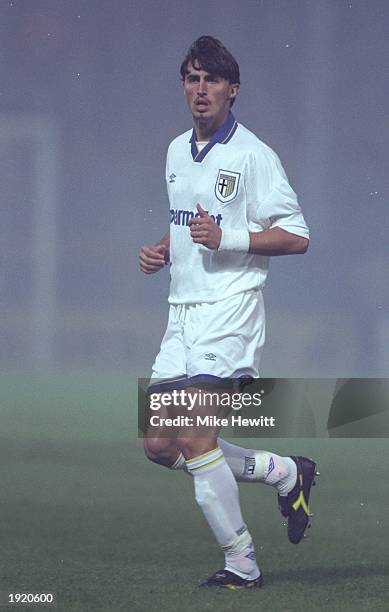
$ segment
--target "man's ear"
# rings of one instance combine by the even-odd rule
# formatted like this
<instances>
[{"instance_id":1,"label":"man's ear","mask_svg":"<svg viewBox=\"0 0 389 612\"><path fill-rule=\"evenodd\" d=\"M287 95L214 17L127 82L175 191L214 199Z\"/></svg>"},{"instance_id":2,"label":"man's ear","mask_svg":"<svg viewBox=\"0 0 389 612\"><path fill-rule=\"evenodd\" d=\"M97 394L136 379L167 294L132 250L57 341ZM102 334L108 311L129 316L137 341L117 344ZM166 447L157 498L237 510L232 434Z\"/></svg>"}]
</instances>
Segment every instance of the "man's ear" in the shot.
<instances>
[{"instance_id":1,"label":"man's ear","mask_svg":"<svg viewBox=\"0 0 389 612\"><path fill-rule=\"evenodd\" d=\"M240 86L239 82L231 85L230 99L232 100L236 98L238 94Z\"/></svg>"}]
</instances>

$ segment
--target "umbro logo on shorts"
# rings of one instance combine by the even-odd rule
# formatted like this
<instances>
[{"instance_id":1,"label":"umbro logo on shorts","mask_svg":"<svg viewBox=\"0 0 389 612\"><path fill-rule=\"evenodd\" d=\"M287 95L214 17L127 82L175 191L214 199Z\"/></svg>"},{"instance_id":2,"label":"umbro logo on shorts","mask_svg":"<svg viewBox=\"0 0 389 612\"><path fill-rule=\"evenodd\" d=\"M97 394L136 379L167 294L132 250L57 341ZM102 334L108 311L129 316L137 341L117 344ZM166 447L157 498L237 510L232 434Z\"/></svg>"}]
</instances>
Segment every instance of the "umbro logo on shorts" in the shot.
<instances>
[{"instance_id":1,"label":"umbro logo on shorts","mask_svg":"<svg viewBox=\"0 0 389 612\"><path fill-rule=\"evenodd\" d=\"M216 361L216 355L213 353L207 353L204 355L204 359L207 360Z\"/></svg>"},{"instance_id":2,"label":"umbro logo on shorts","mask_svg":"<svg viewBox=\"0 0 389 612\"><path fill-rule=\"evenodd\" d=\"M169 183L174 183L175 181L176 175L173 173L169 175Z\"/></svg>"}]
</instances>

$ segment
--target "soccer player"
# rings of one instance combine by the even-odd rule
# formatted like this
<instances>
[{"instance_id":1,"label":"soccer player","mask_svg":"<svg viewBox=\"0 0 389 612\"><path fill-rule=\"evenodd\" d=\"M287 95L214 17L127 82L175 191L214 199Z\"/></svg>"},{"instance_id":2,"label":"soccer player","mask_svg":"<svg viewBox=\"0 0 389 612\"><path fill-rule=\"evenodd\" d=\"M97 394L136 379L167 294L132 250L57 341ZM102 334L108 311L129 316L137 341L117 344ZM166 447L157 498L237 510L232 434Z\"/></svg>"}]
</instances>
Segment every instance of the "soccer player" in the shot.
<instances>
[{"instance_id":1,"label":"soccer player","mask_svg":"<svg viewBox=\"0 0 389 612\"><path fill-rule=\"evenodd\" d=\"M265 316L261 289L267 277L269 256L306 253L310 236L299 205L276 154L234 118L231 109L239 92L240 80L238 63L221 42L210 36L201 36L189 49L180 69L185 97L193 119L193 129L179 136L170 144L167 156L166 177L170 208L170 231L156 246L142 246L139 257L141 271L151 275L170 263L171 282L169 299L170 307L168 325L152 370L149 393L181 389L194 393L207 383L220 390L242 378L259 377L259 363L265 336ZM287 519L289 540L295 544L300 541L309 522L308 501L315 474L315 462L303 457L282 457L272 452L244 449L218 438L220 427L216 422L194 434L188 424L171 428L162 426L151 429L144 439L145 453L152 461L174 469L184 469L193 476L196 500L225 555L225 567L208 578L204 585L243 588L262 586L262 573L257 563L253 543L240 509L237 481L261 482L276 488L280 510ZM229 412L227 407L196 405L193 414L223 417Z\"/></svg>"}]
</instances>

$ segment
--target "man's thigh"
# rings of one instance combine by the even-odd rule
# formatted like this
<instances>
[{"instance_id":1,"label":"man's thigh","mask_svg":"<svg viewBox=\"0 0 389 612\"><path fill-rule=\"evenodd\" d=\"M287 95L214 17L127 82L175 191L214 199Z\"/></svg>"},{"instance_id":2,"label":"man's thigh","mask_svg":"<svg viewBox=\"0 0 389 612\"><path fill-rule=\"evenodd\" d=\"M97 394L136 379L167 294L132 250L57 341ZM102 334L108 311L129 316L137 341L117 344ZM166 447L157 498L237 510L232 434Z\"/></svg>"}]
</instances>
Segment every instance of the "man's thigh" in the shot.
<instances>
[{"instance_id":1,"label":"man's thigh","mask_svg":"<svg viewBox=\"0 0 389 612\"><path fill-rule=\"evenodd\" d=\"M177 457L177 452L181 451L186 459L200 455L216 448L217 444L217 438L226 418L231 410L230 392L225 388L221 389L214 385L201 386L190 386L179 389L173 389L174 382L156 385L149 389L148 402L146 409L146 417L145 446L146 454L154 461L156 456L161 464L165 458L169 466Z\"/></svg>"},{"instance_id":2,"label":"man's thigh","mask_svg":"<svg viewBox=\"0 0 389 612\"><path fill-rule=\"evenodd\" d=\"M221 398L225 399L231 394L225 389L220 389L216 386L207 386L207 388L201 387L188 387L185 391L185 405L191 407L190 410L183 408L181 412L186 418L183 419L177 434L177 444L186 459L192 458L215 449L217 446L217 438L224 423L223 422L231 411L230 402L221 401Z\"/></svg>"}]
</instances>

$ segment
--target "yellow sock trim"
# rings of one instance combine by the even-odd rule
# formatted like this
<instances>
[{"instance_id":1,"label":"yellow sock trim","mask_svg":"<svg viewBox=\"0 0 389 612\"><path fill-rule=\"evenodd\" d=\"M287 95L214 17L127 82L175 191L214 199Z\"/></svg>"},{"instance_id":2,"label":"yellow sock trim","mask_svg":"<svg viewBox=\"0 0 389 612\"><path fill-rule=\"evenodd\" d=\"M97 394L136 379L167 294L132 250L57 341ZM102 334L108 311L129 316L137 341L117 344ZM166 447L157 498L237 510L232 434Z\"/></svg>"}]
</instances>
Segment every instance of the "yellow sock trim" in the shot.
<instances>
[{"instance_id":1,"label":"yellow sock trim","mask_svg":"<svg viewBox=\"0 0 389 612\"><path fill-rule=\"evenodd\" d=\"M225 461L224 456L217 458L214 460L204 465L199 465L201 466L191 468L188 466L187 466L189 471L193 473L206 468L208 469L209 467L221 462Z\"/></svg>"},{"instance_id":2,"label":"yellow sock trim","mask_svg":"<svg viewBox=\"0 0 389 612\"><path fill-rule=\"evenodd\" d=\"M186 467L190 473L197 472L203 469L207 469L212 466L216 465L218 463L225 461L224 456L220 448L216 446L216 448L210 451L201 454L191 459L186 461Z\"/></svg>"}]
</instances>

